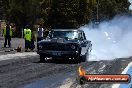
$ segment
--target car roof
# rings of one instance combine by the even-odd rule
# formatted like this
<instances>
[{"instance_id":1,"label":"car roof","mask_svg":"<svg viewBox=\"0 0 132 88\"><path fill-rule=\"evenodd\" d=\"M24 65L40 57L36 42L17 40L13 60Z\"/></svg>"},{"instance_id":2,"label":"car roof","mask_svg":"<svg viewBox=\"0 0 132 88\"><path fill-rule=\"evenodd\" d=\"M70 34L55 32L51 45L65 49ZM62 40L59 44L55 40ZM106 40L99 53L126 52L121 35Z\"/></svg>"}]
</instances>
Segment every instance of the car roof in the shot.
<instances>
[{"instance_id":1,"label":"car roof","mask_svg":"<svg viewBox=\"0 0 132 88\"><path fill-rule=\"evenodd\" d=\"M77 29L52 29L52 31L78 31L83 32L83 30Z\"/></svg>"}]
</instances>

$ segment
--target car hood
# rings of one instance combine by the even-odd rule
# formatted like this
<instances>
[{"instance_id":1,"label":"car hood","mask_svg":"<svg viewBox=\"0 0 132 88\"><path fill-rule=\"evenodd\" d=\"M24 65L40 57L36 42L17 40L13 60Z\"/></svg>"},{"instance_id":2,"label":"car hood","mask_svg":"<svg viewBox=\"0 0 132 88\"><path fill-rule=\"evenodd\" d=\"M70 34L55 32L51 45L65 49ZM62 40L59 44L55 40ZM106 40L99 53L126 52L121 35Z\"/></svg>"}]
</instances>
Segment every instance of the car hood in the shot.
<instances>
[{"instance_id":1,"label":"car hood","mask_svg":"<svg viewBox=\"0 0 132 88\"><path fill-rule=\"evenodd\" d=\"M53 38L51 39L45 39L39 42L39 44L44 43L78 43L79 45L80 41L76 39L71 39L59 38Z\"/></svg>"}]
</instances>

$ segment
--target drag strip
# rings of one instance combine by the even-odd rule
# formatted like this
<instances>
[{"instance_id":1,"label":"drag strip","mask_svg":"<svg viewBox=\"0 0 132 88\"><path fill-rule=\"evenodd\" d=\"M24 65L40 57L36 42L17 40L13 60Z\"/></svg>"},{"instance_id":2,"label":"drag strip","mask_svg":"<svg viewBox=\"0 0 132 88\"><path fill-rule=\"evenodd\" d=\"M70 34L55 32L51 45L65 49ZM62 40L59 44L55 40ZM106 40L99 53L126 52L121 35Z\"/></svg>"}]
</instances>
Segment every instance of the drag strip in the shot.
<instances>
[{"instance_id":1,"label":"drag strip","mask_svg":"<svg viewBox=\"0 0 132 88\"><path fill-rule=\"evenodd\" d=\"M77 71L72 71L67 73L66 70L65 72L61 72L57 74L50 76L42 78L29 84L19 88L54 88L52 87L57 88L112 88L112 84L90 84L80 85L78 80L77 79L78 75ZM112 61L103 61L93 62L95 63L91 62L87 62L87 64L82 64L84 65L82 66L86 68L88 73L91 74L120 74L122 72L129 62L130 61L132 60L131 58L119 58L121 59L116 59ZM81 63L80 65L82 65ZM90 64L91 63L93 64Z\"/></svg>"},{"instance_id":2,"label":"drag strip","mask_svg":"<svg viewBox=\"0 0 132 88\"><path fill-rule=\"evenodd\" d=\"M77 67L78 69L78 64L73 64L57 62L55 63L50 62L44 63L39 63L39 55L34 55L34 53L32 53L33 55L28 54L30 53L24 53L22 54L11 54L6 56L6 55L3 56L2 54L0 57L1 58L0 65L0 88L17 88L21 85L27 84L31 82L39 79L40 78L46 77L49 76L60 73L65 72L76 71Z\"/></svg>"},{"instance_id":3,"label":"drag strip","mask_svg":"<svg viewBox=\"0 0 132 88\"><path fill-rule=\"evenodd\" d=\"M39 55L33 52L29 52L31 53L25 53L11 54L6 56L1 55L0 58L0 88L54 88L52 87L57 88L82 88L80 87L89 88L106 88L110 87L111 88L111 85L109 84L90 84L80 85L77 79L78 77L78 68L79 66L83 66L87 71L90 74L113 74L117 74L121 73L132 60L132 58L120 58L110 61L105 61L107 60L101 61L91 61L82 63L74 64L68 61L67 62L59 61L54 62L49 60L45 63L40 63L39 60Z\"/></svg>"}]
</instances>

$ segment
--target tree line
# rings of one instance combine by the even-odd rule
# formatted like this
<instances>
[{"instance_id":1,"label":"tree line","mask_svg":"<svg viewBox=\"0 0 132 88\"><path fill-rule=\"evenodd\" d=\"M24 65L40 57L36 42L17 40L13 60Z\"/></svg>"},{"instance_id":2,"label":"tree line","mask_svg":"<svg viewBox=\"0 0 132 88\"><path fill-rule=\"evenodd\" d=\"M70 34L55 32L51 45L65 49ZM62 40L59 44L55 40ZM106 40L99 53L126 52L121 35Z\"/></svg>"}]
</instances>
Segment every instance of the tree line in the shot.
<instances>
[{"instance_id":1,"label":"tree line","mask_svg":"<svg viewBox=\"0 0 132 88\"><path fill-rule=\"evenodd\" d=\"M35 24L42 24L46 27L57 28L78 28L80 25L85 24L89 22L94 22L99 21L112 19L115 15L124 13L128 13L130 12L129 7L130 4L128 0L0 0L0 19L5 19L13 23L15 23L18 29L22 28L26 25L29 24L32 26Z\"/></svg>"}]
</instances>

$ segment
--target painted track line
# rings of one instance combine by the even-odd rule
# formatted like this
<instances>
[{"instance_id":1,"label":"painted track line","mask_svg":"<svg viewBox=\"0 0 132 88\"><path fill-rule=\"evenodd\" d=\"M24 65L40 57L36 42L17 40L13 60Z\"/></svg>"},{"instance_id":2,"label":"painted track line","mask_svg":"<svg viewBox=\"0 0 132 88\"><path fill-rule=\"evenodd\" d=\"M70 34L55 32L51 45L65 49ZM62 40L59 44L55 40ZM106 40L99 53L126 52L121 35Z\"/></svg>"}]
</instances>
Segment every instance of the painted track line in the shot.
<instances>
[{"instance_id":1,"label":"painted track line","mask_svg":"<svg viewBox=\"0 0 132 88\"><path fill-rule=\"evenodd\" d=\"M131 85L132 85L132 79L131 82L128 84L114 84L113 83L112 88L132 88L128 86ZM131 74L127 73L132 71L129 70L132 70L131 67L132 69L132 63L131 61L121 74L129 74L132 78L132 72Z\"/></svg>"},{"instance_id":2,"label":"painted track line","mask_svg":"<svg viewBox=\"0 0 132 88\"><path fill-rule=\"evenodd\" d=\"M9 54L5 55L0 55L0 61L6 60L15 59L18 57L24 57L31 56L35 56L39 55L35 52L24 52L22 53Z\"/></svg>"}]
</instances>

